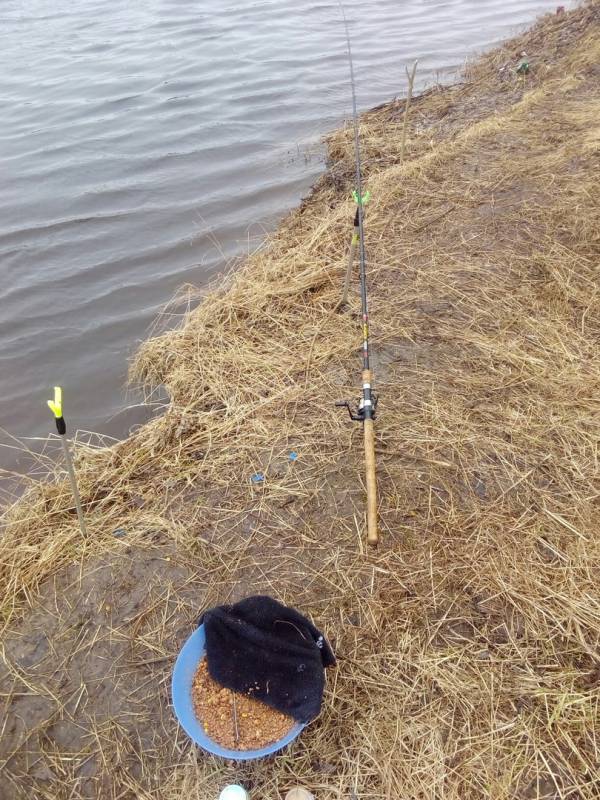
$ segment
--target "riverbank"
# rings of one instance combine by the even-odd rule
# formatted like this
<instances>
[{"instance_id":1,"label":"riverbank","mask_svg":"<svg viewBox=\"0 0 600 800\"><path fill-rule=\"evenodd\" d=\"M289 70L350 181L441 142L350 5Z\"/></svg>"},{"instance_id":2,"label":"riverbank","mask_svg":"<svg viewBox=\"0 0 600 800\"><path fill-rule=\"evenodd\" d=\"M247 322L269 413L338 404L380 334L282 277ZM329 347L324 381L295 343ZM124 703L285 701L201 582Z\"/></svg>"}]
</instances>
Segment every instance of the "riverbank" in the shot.
<instances>
[{"instance_id":1,"label":"riverbank","mask_svg":"<svg viewBox=\"0 0 600 800\"><path fill-rule=\"evenodd\" d=\"M207 295L180 328L147 342L132 365L132 377L149 388L164 384L171 399L168 412L109 450L78 452L78 470L90 538L82 543L65 482L35 488L11 510L1 546L3 652L0 682L6 714L0 744L5 776L0 796L214 798L230 778L248 783L257 797L274 798L298 781L322 798L473 798L596 797L599 680L598 629L600 622L597 453L600 386L598 287L598 203L600 3L595 0L577 11L543 18L532 30L472 64L460 86L430 91L414 101L406 162L399 165L402 101L365 113L361 121L369 201L368 238L375 382L380 398L377 440L382 546L374 553L364 549L361 431L333 403L358 394L360 332L356 291L348 313L336 313L351 226L352 155L349 130L330 136L331 167L307 200L241 269ZM293 747L273 760L236 769L196 752L178 730L169 707L169 679L174 658L203 607L264 591L309 613L334 644L340 664L330 679L323 713ZM529 75L514 74L524 50L530 62ZM259 470L267 476L260 490L249 479Z\"/></svg>"}]
</instances>

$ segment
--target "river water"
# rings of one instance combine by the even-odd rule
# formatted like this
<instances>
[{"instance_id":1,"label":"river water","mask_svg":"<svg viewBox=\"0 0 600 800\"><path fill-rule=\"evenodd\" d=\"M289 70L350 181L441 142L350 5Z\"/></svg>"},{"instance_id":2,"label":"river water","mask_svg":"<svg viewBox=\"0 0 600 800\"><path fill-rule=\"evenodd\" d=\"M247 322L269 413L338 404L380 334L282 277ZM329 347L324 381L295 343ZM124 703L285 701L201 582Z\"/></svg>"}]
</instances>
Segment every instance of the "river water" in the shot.
<instances>
[{"instance_id":1,"label":"river water","mask_svg":"<svg viewBox=\"0 0 600 800\"><path fill-rule=\"evenodd\" d=\"M11 444L11 437L41 437L54 427L45 403L55 382L64 385L69 426L120 437L149 414L124 392L127 361L161 309L179 286L187 282L202 286L231 259L255 247L287 210L297 204L324 167L319 138L351 112L344 34L337 2L306 0L203 0L2 0L0 7L0 423L0 443ZM353 41L359 107L365 108L405 93L404 65L419 57L418 87L453 79L464 60L519 30L541 12L555 10L556 0L345 0ZM31 468L31 461L10 447L0 447L0 466L21 472Z\"/></svg>"}]
</instances>

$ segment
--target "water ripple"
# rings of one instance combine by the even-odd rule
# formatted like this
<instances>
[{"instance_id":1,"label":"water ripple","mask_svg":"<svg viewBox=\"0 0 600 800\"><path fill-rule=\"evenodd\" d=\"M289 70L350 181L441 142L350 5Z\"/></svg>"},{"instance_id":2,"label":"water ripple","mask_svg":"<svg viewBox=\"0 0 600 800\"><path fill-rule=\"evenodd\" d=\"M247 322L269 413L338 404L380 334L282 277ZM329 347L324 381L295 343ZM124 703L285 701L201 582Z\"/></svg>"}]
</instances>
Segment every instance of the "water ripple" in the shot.
<instances>
[{"instance_id":1,"label":"water ripple","mask_svg":"<svg viewBox=\"0 0 600 800\"><path fill-rule=\"evenodd\" d=\"M344 35L337 1L258 0L252 3L210 2L202 8L185 0L156 0L121 4L106 0L4 0L0 9L0 101L3 123L0 133L0 366L3 378L0 425L16 435L39 435L49 430L44 401L53 382L65 383L72 425L123 436L122 418L106 422L121 406L126 360L160 308L182 282L203 283L230 259L254 246L264 225L270 226L307 191L323 166L315 144L322 134L349 114L350 105ZM419 56L419 86L437 80L437 71L463 63L465 57L512 33L542 10L553 10L556 0L377 0L346 0L345 7L353 34L360 107L374 105L404 91L404 64ZM15 457L0 449L0 464Z\"/></svg>"}]
</instances>

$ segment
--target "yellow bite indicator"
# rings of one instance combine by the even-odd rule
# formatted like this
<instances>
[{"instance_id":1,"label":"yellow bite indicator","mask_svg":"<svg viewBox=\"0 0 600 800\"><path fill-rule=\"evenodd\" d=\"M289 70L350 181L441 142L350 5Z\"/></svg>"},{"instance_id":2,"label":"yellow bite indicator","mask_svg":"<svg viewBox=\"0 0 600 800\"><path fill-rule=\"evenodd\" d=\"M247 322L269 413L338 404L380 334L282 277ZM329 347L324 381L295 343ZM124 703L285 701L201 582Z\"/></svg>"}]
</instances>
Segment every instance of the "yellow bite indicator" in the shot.
<instances>
[{"instance_id":1,"label":"yellow bite indicator","mask_svg":"<svg viewBox=\"0 0 600 800\"><path fill-rule=\"evenodd\" d=\"M54 386L54 399L47 401L48 406L54 415L57 419L63 417L62 408L62 388L58 386Z\"/></svg>"}]
</instances>

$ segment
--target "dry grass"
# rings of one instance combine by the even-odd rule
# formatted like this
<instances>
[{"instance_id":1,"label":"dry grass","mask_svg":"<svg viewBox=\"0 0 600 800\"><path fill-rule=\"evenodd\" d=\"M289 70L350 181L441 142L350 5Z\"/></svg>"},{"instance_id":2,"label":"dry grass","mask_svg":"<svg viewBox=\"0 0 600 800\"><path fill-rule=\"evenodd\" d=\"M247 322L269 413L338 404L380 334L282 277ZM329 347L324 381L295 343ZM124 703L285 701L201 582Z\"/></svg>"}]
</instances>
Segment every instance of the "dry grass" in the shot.
<instances>
[{"instance_id":1,"label":"dry grass","mask_svg":"<svg viewBox=\"0 0 600 800\"><path fill-rule=\"evenodd\" d=\"M146 342L132 366L132 376L150 388L164 383L172 400L165 414L110 449L78 448L78 469L91 541L82 543L65 481L33 486L8 512L1 547L3 658L0 684L5 710L0 745L5 770L0 797L214 798L227 780L243 780L257 798L274 799L296 782L327 798L438 800L560 798L591 800L600 796L599 760L600 637L598 447L600 428L599 210L600 3L596 0L571 13L543 19L532 31L470 66L465 84L414 99L406 162L399 164L402 105L395 103L366 114L362 123L371 199L367 223L376 383L380 396L377 436L382 544L376 552L365 551L361 432L332 403L356 395L360 369L356 295L347 314L336 313L351 224L351 151L346 130L331 136L332 167L306 202L244 267L208 294L180 328ZM340 665L330 674L323 714L289 750L270 760L239 767L203 755L178 730L168 706L170 670L177 651L202 608L260 590L309 612L334 642ZM524 80L499 68L525 48L533 70ZM263 489L253 489L249 477L259 469L268 475Z\"/></svg>"}]
</instances>

